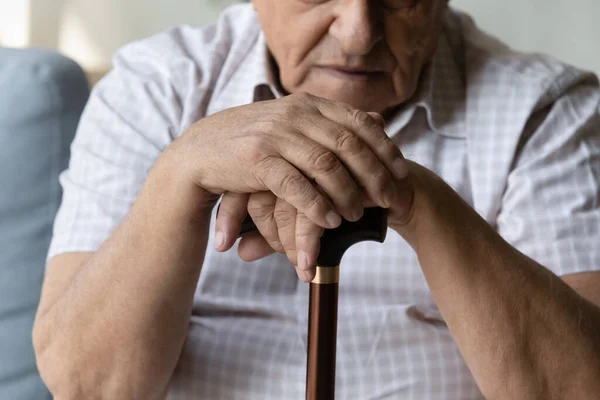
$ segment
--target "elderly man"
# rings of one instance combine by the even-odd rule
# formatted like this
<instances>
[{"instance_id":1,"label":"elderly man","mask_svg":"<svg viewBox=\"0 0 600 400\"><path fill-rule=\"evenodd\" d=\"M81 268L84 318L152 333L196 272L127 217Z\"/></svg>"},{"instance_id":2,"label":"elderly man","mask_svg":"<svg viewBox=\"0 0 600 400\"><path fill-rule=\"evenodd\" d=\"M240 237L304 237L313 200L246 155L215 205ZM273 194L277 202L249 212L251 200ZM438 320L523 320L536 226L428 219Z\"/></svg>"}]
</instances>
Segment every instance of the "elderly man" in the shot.
<instances>
[{"instance_id":1,"label":"elderly man","mask_svg":"<svg viewBox=\"0 0 600 400\"><path fill-rule=\"evenodd\" d=\"M389 235L384 245L358 244L347 253L342 267L338 337L337 396L344 399L593 399L600 393L600 96L596 78L546 57L517 54L477 29L468 17L449 8L445 0L256 0L228 9L217 24L206 29L176 28L125 48L116 55L114 71L95 88L74 142L71 165L61 178L65 191L56 226L34 337L41 374L57 399L299 399L304 397L308 283L313 277L321 233L345 220L358 220L369 205L389 208ZM241 222L249 212L260 230L236 242ZM218 219L214 215L218 198L222 198Z\"/></svg>"}]
</instances>

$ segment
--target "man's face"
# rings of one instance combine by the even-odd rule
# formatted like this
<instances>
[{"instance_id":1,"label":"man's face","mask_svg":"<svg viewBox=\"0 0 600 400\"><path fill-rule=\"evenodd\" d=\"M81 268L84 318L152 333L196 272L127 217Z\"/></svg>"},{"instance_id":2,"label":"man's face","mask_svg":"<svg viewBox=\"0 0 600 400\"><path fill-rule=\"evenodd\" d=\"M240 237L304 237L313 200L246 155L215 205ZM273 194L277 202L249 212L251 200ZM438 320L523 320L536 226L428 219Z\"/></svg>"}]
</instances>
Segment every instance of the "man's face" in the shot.
<instances>
[{"instance_id":1,"label":"man's face","mask_svg":"<svg viewBox=\"0 0 600 400\"><path fill-rule=\"evenodd\" d=\"M282 87L289 93L302 91L321 97L345 102L365 111L381 112L404 102L415 93L422 68L431 58L435 50L442 24L442 17L447 5L446 0L253 0L270 50L278 65Z\"/></svg>"}]
</instances>

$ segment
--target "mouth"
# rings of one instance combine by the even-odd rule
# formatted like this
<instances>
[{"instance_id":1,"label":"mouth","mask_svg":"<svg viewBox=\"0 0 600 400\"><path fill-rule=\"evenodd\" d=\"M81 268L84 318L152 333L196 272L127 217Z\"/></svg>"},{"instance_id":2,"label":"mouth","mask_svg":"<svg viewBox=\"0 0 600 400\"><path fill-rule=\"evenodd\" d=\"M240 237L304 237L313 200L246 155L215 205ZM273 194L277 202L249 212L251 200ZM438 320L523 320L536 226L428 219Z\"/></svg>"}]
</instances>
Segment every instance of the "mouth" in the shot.
<instances>
[{"instance_id":1,"label":"mouth","mask_svg":"<svg viewBox=\"0 0 600 400\"><path fill-rule=\"evenodd\" d=\"M362 68L352 68L343 66L329 65L319 66L319 68L329 73L345 79L360 80L374 79L382 77L384 75L384 71L374 69Z\"/></svg>"}]
</instances>

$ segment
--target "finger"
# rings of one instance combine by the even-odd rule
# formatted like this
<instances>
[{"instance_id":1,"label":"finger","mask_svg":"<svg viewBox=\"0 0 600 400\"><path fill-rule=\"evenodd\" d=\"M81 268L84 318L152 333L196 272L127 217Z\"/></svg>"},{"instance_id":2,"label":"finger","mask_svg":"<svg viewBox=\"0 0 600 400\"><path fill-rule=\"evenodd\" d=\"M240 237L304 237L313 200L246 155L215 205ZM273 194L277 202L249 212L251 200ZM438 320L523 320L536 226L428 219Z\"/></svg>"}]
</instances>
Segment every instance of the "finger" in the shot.
<instances>
[{"instance_id":1,"label":"finger","mask_svg":"<svg viewBox=\"0 0 600 400\"><path fill-rule=\"evenodd\" d=\"M274 212L277 198L272 192L261 192L251 194L248 201L248 212L261 235L274 251L281 253L284 253L284 249L279 239L278 228L274 216Z\"/></svg>"},{"instance_id":2,"label":"finger","mask_svg":"<svg viewBox=\"0 0 600 400\"><path fill-rule=\"evenodd\" d=\"M325 229L313 223L301 213L298 213L296 219L296 244L298 263L298 274L301 279L306 282L310 282L314 278L316 262L320 249L320 239Z\"/></svg>"},{"instance_id":3,"label":"finger","mask_svg":"<svg viewBox=\"0 0 600 400\"><path fill-rule=\"evenodd\" d=\"M362 203L364 208L369 208L378 207L378 206L369 196L365 194L363 197L363 201Z\"/></svg>"},{"instance_id":4,"label":"finger","mask_svg":"<svg viewBox=\"0 0 600 400\"><path fill-rule=\"evenodd\" d=\"M368 112L369 115L374 118L381 128L384 129L386 126L385 120L381 114L374 112Z\"/></svg>"},{"instance_id":5,"label":"finger","mask_svg":"<svg viewBox=\"0 0 600 400\"><path fill-rule=\"evenodd\" d=\"M330 200L323 194L296 168L283 158L273 157L260 161L256 167L255 172L258 180L278 197L284 200L296 209L304 214L312 221L322 227L332 229L338 227L341 223L341 216L335 209ZM297 154L292 156L297 157Z\"/></svg>"},{"instance_id":6,"label":"finger","mask_svg":"<svg viewBox=\"0 0 600 400\"><path fill-rule=\"evenodd\" d=\"M357 134L373 151L377 156L386 166L396 179L405 179L408 175L408 166L400 150L387 135L381 125L380 120L371 113L367 113L356 109L346 104L329 100L320 99L316 104L323 115L332 120L346 127Z\"/></svg>"},{"instance_id":7,"label":"finger","mask_svg":"<svg viewBox=\"0 0 600 400\"><path fill-rule=\"evenodd\" d=\"M357 134L353 131L352 127L346 126L327 118L313 120L309 127L307 122L303 130L314 140L320 143L336 155L350 172L354 179L373 200L381 207L388 208L392 206L395 195L395 189L391 175L388 169L377 156L367 143ZM372 120L372 125L377 124L369 115L365 113L368 118Z\"/></svg>"},{"instance_id":8,"label":"finger","mask_svg":"<svg viewBox=\"0 0 600 400\"><path fill-rule=\"evenodd\" d=\"M238 246L238 255L243 261L252 262L268 256L275 252L259 232L252 232L243 236Z\"/></svg>"},{"instance_id":9,"label":"finger","mask_svg":"<svg viewBox=\"0 0 600 400\"><path fill-rule=\"evenodd\" d=\"M226 192L223 196L219 207L215 225L215 247L218 251L223 252L228 250L233 246L237 239L240 231L241 225L247 214L248 195L230 192Z\"/></svg>"},{"instance_id":10,"label":"finger","mask_svg":"<svg viewBox=\"0 0 600 400\"><path fill-rule=\"evenodd\" d=\"M277 226L279 239L284 249L284 251L292 265L296 267L298 264L296 248L296 242L295 238L297 210L283 199L278 199L274 211L274 216Z\"/></svg>"},{"instance_id":11,"label":"finger","mask_svg":"<svg viewBox=\"0 0 600 400\"><path fill-rule=\"evenodd\" d=\"M281 143L278 150L283 157L299 169L303 174L316 182L318 190L322 191L332 202L336 210L345 218L352 221L358 220L362 216L363 210L360 204L361 192L355 180L340 159L332 151L307 137L303 131L297 130L293 143L287 142ZM332 124L324 118L320 118L321 121L313 120L310 130L325 132L326 124Z\"/></svg>"}]
</instances>

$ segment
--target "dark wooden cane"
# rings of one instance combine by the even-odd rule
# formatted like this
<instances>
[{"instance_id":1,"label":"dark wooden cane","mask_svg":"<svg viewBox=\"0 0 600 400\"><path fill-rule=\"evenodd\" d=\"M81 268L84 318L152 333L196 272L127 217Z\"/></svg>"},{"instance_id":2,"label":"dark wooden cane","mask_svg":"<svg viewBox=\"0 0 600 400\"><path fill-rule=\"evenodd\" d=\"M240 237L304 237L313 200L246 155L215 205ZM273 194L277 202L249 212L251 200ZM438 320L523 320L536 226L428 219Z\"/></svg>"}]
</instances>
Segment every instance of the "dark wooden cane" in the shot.
<instances>
[{"instance_id":1,"label":"dark wooden cane","mask_svg":"<svg viewBox=\"0 0 600 400\"><path fill-rule=\"evenodd\" d=\"M323 276L328 277L327 270L335 270L334 274L338 275L338 279L320 279L318 275L310 284L308 334L308 344L306 386L306 400L334 399L335 391L336 353L337 325L338 295L339 267L318 267L325 269Z\"/></svg>"},{"instance_id":2,"label":"dark wooden cane","mask_svg":"<svg viewBox=\"0 0 600 400\"><path fill-rule=\"evenodd\" d=\"M351 222L344 220L338 229L326 230L321 239L321 250L317 260L316 277L310 284L309 305L306 394L306 400L333 400L335 396L335 377L339 275L340 271L339 265L344 254L348 248L357 243L365 241L375 241L381 243L385 240L387 229L387 210L380 208L366 209L363 216L359 221ZM249 216L243 223L240 236L257 229Z\"/></svg>"}]
</instances>

